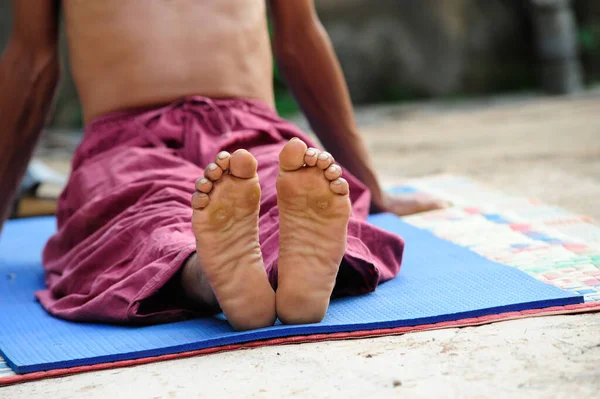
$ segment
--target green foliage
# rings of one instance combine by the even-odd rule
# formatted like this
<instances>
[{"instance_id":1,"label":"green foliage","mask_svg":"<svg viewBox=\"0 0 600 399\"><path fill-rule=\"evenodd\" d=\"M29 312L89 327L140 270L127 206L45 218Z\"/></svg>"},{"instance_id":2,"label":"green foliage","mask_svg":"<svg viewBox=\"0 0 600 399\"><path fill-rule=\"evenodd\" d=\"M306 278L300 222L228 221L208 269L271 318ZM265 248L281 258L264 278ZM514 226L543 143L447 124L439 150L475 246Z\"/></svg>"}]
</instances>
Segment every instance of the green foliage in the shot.
<instances>
[{"instance_id":1,"label":"green foliage","mask_svg":"<svg viewBox=\"0 0 600 399\"><path fill-rule=\"evenodd\" d=\"M289 117L294 115L299 112L299 108L293 96L287 88L285 83L279 72L278 67L274 61L273 68L273 82L275 98L275 102L276 108L280 116L284 117Z\"/></svg>"},{"instance_id":2,"label":"green foliage","mask_svg":"<svg viewBox=\"0 0 600 399\"><path fill-rule=\"evenodd\" d=\"M293 96L286 89L281 91L276 91L275 94L276 104L276 108L278 112L281 117L289 117L294 115L299 112L299 108Z\"/></svg>"},{"instance_id":3,"label":"green foliage","mask_svg":"<svg viewBox=\"0 0 600 399\"><path fill-rule=\"evenodd\" d=\"M595 24L593 25L583 25L579 27L578 34L578 38L580 47L583 52L592 53L598 52L600 49L600 25Z\"/></svg>"},{"instance_id":4,"label":"green foliage","mask_svg":"<svg viewBox=\"0 0 600 399\"><path fill-rule=\"evenodd\" d=\"M285 117L293 116L299 112L299 108L293 96L288 89L283 78L280 73L274 57L273 67L273 83L275 98L275 102L276 108L280 116ZM273 36L273 31L271 22L269 20L268 28L270 37L272 42Z\"/></svg>"}]
</instances>

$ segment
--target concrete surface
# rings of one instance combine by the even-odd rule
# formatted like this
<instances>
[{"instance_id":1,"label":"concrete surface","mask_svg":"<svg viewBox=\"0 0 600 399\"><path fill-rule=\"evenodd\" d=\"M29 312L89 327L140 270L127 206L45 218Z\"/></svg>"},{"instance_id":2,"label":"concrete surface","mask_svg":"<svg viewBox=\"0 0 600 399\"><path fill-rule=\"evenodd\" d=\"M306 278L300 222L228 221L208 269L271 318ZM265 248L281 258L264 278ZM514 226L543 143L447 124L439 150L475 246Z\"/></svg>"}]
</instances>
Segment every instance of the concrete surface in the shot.
<instances>
[{"instance_id":1,"label":"concrete surface","mask_svg":"<svg viewBox=\"0 0 600 399\"><path fill-rule=\"evenodd\" d=\"M408 334L403 336L271 347L225 353L116 370L111 370L9 387L0 391L0 396L8 398L176 398L245 398L304 398L327 397L354 398L482 398L497 397L595 398L600 388L600 375L597 365L600 354L600 315L583 315L526 319L483 326Z\"/></svg>"},{"instance_id":2,"label":"concrete surface","mask_svg":"<svg viewBox=\"0 0 600 399\"><path fill-rule=\"evenodd\" d=\"M403 336L261 348L79 375L1 388L0 398L94 398L247 397L268 398L291 397L305 398L324 397L364 398L375 397L438 398L594 398L600 396L600 314L523 319L483 326L408 334ZM525 99L517 101L487 101L469 105L427 104L369 109L357 113L384 182L395 183L399 178L446 172L466 175L516 194L529 195L600 219L600 94L596 92L570 98Z\"/></svg>"}]
</instances>

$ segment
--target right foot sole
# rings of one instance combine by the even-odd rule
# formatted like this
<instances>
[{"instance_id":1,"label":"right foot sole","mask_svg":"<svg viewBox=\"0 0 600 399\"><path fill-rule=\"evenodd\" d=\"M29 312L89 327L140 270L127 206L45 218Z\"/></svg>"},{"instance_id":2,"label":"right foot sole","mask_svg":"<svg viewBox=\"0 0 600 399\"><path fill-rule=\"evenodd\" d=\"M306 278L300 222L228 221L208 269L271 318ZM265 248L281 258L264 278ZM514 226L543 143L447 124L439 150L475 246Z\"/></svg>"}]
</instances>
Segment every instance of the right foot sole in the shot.
<instances>
[{"instance_id":1,"label":"right foot sole","mask_svg":"<svg viewBox=\"0 0 600 399\"><path fill-rule=\"evenodd\" d=\"M276 293L276 305L278 318L285 324L304 324L320 322L326 314L340 264L345 253L348 223L351 211L348 183L341 177L341 168L333 163L333 159L330 154L307 148L306 144L301 140L293 139L285 146L280 155L280 169L277 184L277 193L280 223L280 243L278 265L278 287Z\"/></svg>"}]
</instances>

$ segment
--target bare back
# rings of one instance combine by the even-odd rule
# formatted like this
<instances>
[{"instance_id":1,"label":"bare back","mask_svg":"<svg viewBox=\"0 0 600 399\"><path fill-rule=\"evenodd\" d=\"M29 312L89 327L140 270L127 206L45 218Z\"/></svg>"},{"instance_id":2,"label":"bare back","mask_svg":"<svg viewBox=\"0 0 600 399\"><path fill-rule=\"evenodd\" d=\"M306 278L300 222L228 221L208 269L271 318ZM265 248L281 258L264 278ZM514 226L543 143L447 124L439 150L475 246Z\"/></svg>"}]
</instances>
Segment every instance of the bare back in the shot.
<instances>
[{"instance_id":1,"label":"bare back","mask_svg":"<svg viewBox=\"0 0 600 399\"><path fill-rule=\"evenodd\" d=\"M154 0L150 1L128 0L63 0L72 71L79 93L86 122L100 115L117 110L167 103L189 95L201 95L215 98L240 97L258 99L273 104L272 61L267 25L265 0Z\"/></svg>"}]
</instances>

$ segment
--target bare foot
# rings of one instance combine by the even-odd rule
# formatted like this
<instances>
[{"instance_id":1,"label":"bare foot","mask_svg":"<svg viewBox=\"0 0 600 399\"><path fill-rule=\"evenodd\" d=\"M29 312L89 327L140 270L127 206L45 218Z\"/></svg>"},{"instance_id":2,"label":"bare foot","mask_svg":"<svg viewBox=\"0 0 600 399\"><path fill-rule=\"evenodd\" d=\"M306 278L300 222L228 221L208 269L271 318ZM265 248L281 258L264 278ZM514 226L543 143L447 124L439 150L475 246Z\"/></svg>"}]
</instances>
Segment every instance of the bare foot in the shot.
<instances>
[{"instance_id":1,"label":"bare foot","mask_svg":"<svg viewBox=\"0 0 600 399\"><path fill-rule=\"evenodd\" d=\"M257 163L253 156L245 150L239 150L231 155L225 152L219 154L215 163L209 164L205 170L205 176L196 182L196 191L192 198L193 215L192 225L196 238L197 251L196 255L197 263L193 257L183 270L184 289L190 297L206 301L207 293L201 294L202 287L194 286L200 281L205 280L212 289L218 304L232 326L238 331L259 328L272 325L276 319L275 308L275 294L267 279L259 243L258 220L261 191L256 173ZM185 278L195 274L197 278Z\"/></svg>"},{"instance_id":2,"label":"bare foot","mask_svg":"<svg viewBox=\"0 0 600 399\"><path fill-rule=\"evenodd\" d=\"M326 314L340 264L346 249L347 228L351 210L348 183L341 177L341 168L333 163L333 159L329 153L320 153L315 149L308 149L303 141L293 138L284 148L280 154L280 169L277 184L277 193L280 223L280 241L278 265L278 288L276 294L277 315L282 322L288 324L319 323Z\"/></svg>"}]
</instances>

